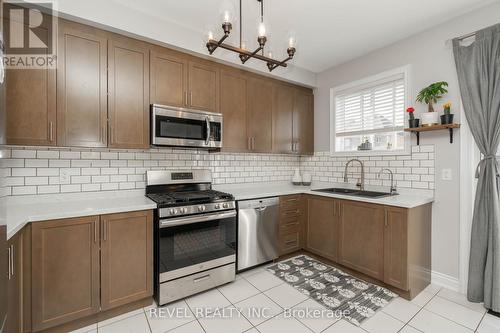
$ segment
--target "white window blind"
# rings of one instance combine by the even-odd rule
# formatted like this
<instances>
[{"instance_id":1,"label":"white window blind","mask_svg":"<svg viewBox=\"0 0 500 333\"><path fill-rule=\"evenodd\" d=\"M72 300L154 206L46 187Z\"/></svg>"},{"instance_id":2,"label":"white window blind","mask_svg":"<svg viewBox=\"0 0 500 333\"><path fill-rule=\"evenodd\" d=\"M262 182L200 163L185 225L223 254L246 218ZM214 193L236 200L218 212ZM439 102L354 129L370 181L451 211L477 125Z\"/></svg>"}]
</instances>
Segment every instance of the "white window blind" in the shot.
<instances>
[{"instance_id":1,"label":"white window blind","mask_svg":"<svg viewBox=\"0 0 500 333\"><path fill-rule=\"evenodd\" d=\"M340 92L335 95L335 137L346 137L391 132L402 131L404 127L405 97L405 82L403 74L359 87Z\"/></svg>"}]
</instances>

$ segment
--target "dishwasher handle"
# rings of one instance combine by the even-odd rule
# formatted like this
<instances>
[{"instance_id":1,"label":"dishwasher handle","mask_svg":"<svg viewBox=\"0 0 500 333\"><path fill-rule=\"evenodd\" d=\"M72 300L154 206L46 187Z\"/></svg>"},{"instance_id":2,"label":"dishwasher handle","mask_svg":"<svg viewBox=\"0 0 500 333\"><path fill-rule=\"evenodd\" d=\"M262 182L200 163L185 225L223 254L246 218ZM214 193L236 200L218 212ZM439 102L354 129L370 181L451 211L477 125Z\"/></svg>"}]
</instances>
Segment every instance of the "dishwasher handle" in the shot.
<instances>
[{"instance_id":1,"label":"dishwasher handle","mask_svg":"<svg viewBox=\"0 0 500 333\"><path fill-rule=\"evenodd\" d=\"M268 198L256 199L238 201L238 208L241 209L255 209L260 211L264 211L267 207L274 206L278 206L279 204L279 198L277 197L272 197Z\"/></svg>"}]
</instances>

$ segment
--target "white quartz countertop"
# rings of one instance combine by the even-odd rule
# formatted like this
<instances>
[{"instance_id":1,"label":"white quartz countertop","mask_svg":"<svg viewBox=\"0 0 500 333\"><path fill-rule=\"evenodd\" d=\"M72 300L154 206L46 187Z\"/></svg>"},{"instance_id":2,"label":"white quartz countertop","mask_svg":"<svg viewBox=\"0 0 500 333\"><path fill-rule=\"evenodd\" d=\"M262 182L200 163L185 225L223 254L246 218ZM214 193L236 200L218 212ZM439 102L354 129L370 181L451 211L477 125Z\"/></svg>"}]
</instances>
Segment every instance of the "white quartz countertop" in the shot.
<instances>
[{"instance_id":1,"label":"white quartz countertop","mask_svg":"<svg viewBox=\"0 0 500 333\"><path fill-rule=\"evenodd\" d=\"M145 196L144 190L124 191L38 195L7 197L3 202L3 208L6 213L7 227L7 239L11 238L14 234L23 228L27 223L41 221L78 217L127 212L152 209L156 209L156 204ZM294 186L288 183L254 183L250 184L216 185L215 189L233 194L236 200L244 200L293 194L308 194L371 203L407 208L411 208L430 203L434 201L432 194L428 192L408 191L396 196L377 198L366 198L312 191L316 188L343 187L343 184L318 183L311 186Z\"/></svg>"},{"instance_id":2,"label":"white quartz countertop","mask_svg":"<svg viewBox=\"0 0 500 333\"><path fill-rule=\"evenodd\" d=\"M369 198L346 195L329 193L314 191L316 189L320 189L336 187L345 187L345 184L338 184L320 183L309 186L297 186L287 183L270 183L254 184L246 184L216 185L215 189L233 194L236 200L245 200L293 194L308 194L349 200L393 206L405 208L412 208L429 203L434 201L432 194L427 191L418 191L406 190L398 195L379 198ZM376 190L381 191L381 189L369 188L367 190Z\"/></svg>"},{"instance_id":3,"label":"white quartz countertop","mask_svg":"<svg viewBox=\"0 0 500 333\"><path fill-rule=\"evenodd\" d=\"M32 222L59 219L127 212L152 209L156 209L156 204L145 196L144 190L138 191L128 191L105 192L87 193L61 194L47 195L8 197L5 204L7 224L7 240L11 237L28 223Z\"/></svg>"}]
</instances>

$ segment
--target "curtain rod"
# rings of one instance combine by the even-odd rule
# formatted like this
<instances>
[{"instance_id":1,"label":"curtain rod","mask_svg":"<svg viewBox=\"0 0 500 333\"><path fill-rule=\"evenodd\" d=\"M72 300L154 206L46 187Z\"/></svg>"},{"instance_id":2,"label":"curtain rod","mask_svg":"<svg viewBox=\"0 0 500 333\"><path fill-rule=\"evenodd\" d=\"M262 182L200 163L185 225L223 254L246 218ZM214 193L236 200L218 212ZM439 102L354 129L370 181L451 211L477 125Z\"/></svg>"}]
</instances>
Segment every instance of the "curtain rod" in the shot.
<instances>
[{"instance_id":1,"label":"curtain rod","mask_svg":"<svg viewBox=\"0 0 500 333\"><path fill-rule=\"evenodd\" d=\"M463 35L459 37L457 37L458 40L462 40L473 37L477 34L477 31Z\"/></svg>"}]
</instances>

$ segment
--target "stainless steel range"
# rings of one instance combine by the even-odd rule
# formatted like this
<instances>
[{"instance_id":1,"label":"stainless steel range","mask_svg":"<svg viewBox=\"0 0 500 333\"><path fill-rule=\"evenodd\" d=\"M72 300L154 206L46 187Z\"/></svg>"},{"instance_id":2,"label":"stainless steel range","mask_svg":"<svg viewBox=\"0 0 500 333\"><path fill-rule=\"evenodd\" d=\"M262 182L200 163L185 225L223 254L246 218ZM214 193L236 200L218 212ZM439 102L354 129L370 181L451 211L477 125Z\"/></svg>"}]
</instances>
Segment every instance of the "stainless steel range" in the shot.
<instances>
[{"instance_id":1,"label":"stainless steel range","mask_svg":"<svg viewBox=\"0 0 500 333\"><path fill-rule=\"evenodd\" d=\"M158 205L155 216L155 298L158 304L162 305L229 282L234 281L236 272L237 223L234 197L229 194L212 190L211 185L211 174L209 170L190 170L188 171L147 171L147 180L146 195Z\"/></svg>"}]
</instances>

